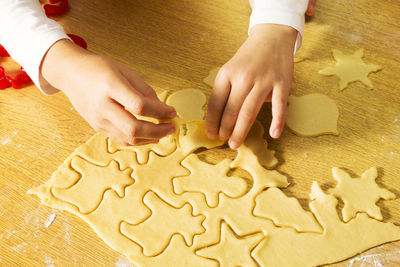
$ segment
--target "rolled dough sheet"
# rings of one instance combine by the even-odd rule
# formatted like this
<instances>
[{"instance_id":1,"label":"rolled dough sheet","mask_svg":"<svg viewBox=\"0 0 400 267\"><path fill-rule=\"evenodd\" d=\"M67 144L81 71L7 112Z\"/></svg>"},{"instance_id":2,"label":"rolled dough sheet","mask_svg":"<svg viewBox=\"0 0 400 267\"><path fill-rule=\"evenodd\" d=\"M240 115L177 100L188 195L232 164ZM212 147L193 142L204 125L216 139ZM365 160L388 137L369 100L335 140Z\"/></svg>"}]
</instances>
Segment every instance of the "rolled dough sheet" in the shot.
<instances>
[{"instance_id":1,"label":"rolled dough sheet","mask_svg":"<svg viewBox=\"0 0 400 267\"><path fill-rule=\"evenodd\" d=\"M138 266L258 266L311 266L340 261L379 244L400 239L400 228L390 223L384 223L369 217L364 213L359 214L347 223L341 221L336 211L337 199L333 195L323 192L315 182L312 186L310 212L303 210L296 200L281 193L276 187L288 187L287 177L275 170L268 170L277 164L273 151L268 150L266 140L260 141L262 132L257 122L234 160L226 159L215 165L203 162L193 153L200 148L209 149L222 145L221 141L208 139L204 129L204 120L185 125L187 131L181 131L171 139L172 145L165 149L155 146L140 152L144 160L138 163L137 150L114 145L111 152L108 138L98 134L78 149L59 167L50 180L28 192L38 196L44 204L73 213L86 221L101 238L113 249L125 255ZM174 102L181 117L186 118L194 114L189 106L200 112L201 105L194 105L186 100L199 95L194 91L190 91L194 95L187 97L187 92L179 94L185 100ZM230 172L240 167L249 173L250 177L231 176ZM265 152L255 147L258 141ZM184 124L185 119L179 119L180 123ZM162 149L163 155L156 153ZM271 195L265 192L276 192Z\"/></svg>"}]
</instances>

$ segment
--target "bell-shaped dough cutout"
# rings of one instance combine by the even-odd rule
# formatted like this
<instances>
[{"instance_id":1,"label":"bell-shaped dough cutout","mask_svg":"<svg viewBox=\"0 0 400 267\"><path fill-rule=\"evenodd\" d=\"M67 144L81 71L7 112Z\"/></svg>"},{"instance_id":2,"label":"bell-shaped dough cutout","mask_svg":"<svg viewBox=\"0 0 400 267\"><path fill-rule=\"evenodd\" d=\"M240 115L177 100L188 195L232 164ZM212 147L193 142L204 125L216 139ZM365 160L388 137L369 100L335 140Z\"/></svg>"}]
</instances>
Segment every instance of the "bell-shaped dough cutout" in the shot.
<instances>
[{"instance_id":1,"label":"bell-shaped dough cutout","mask_svg":"<svg viewBox=\"0 0 400 267\"><path fill-rule=\"evenodd\" d=\"M315 136L327 134L331 134L338 135L337 123L339 115L339 111L335 101L323 94L314 93L298 97L291 95L289 98L289 104L287 112L286 124L291 131L300 136Z\"/></svg>"}]
</instances>

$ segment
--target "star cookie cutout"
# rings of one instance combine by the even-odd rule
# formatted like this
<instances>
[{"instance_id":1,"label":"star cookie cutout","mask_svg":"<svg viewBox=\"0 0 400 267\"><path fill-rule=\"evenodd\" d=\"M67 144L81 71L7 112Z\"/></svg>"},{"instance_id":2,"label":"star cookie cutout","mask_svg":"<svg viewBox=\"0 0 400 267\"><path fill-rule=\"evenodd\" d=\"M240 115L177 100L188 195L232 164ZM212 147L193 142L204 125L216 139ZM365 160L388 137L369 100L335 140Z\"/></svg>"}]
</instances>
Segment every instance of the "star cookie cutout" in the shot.
<instances>
[{"instance_id":1,"label":"star cookie cutout","mask_svg":"<svg viewBox=\"0 0 400 267\"><path fill-rule=\"evenodd\" d=\"M216 244L211 245L200 249L196 251L196 254L202 256L206 258L217 260L220 264L218 265L221 267L236 266L258 266L254 260L251 256L251 251L265 238L261 232L251 234L244 236L238 236L231 228L227 223L223 222L221 224L221 234L220 241ZM239 247L242 251L241 253L231 253L238 250Z\"/></svg>"},{"instance_id":2,"label":"star cookie cutout","mask_svg":"<svg viewBox=\"0 0 400 267\"><path fill-rule=\"evenodd\" d=\"M378 71L382 69L381 66L371 64L367 64L363 62L362 58L364 53L364 49L357 50L354 54L350 55L346 55L341 52L335 48L332 52L334 58L337 62L335 66L331 66L326 68L319 71L319 74L330 76L335 75L340 78L340 90L345 89L349 83L356 81L360 81L369 88L373 88L373 85L371 81L368 77L369 73Z\"/></svg>"},{"instance_id":3,"label":"star cookie cutout","mask_svg":"<svg viewBox=\"0 0 400 267\"><path fill-rule=\"evenodd\" d=\"M364 172L360 178L351 178L349 174L343 170L338 168L333 168L332 170L334 179L338 182L335 188L330 189L328 192L343 200L344 203L344 207L342 211L343 220L347 222L355 216L357 212L366 212L369 216L378 220L383 220L380 208L376 204L377 200L383 199L388 200L396 198L395 194L386 189L380 187L376 184L375 180L378 176L376 167L371 167L370 169Z\"/></svg>"}]
</instances>

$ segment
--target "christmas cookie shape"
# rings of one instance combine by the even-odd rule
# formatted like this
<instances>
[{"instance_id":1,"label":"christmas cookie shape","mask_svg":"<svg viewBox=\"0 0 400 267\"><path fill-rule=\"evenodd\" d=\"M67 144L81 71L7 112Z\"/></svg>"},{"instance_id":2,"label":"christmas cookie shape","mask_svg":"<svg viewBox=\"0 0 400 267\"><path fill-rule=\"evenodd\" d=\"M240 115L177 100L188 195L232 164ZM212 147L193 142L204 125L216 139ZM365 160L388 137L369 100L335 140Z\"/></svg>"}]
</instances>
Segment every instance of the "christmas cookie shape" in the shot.
<instances>
[{"instance_id":1,"label":"christmas cookie shape","mask_svg":"<svg viewBox=\"0 0 400 267\"><path fill-rule=\"evenodd\" d=\"M293 96L294 95L289 96L287 114L286 124L291 131L300 136L316 136L326 134L338 135L337 123L339 116L339 110L334 100L323 94L316 93L310 94L299 97Z\"/></svg>"},{"instance_id":2,"label":"christmas cookie shape","mask_svg":"<svg viewBox=\"0 0 400 267\"><path fill-rule=\"evenodd\" d=\"M364 52L363 48L358 50L353 54L349 55L344 54L340 51L335 48L332 52L333 56L337 63L333 66L327 67L319 71L320 74L329 76L334 75L338 76L340 80L339 89L342 90L346 88L349 83L357 81L361 82L369 88L373 88L373 85L371 81L368 77L369 73L378 71L382 69L381 66L372 64L367 64L362 60Z\"/></svg>"}]
</instances>

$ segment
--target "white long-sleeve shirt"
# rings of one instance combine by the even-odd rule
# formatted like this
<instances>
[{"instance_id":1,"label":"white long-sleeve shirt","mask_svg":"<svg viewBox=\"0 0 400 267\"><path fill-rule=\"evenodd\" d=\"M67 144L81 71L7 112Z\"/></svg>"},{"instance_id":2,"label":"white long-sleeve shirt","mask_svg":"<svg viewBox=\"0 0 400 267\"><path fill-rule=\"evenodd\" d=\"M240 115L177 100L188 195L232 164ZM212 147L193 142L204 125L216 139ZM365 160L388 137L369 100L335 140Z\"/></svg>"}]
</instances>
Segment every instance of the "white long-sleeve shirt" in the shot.
<instances>
[{"instance_id":1,"label":"white long-sleeve shirt","mask_svg":"<svg viewBox=\"0 0 400 267\"><path fill-rule=\"evenodd\" d=\"M59 40L69 38L65 33L61 25L53 20L46 17L38 0L0 0L0 44L4 46L9 53L25 70L39 89L46 94L52 94L59 91L52 86L41 76L40 67L43 57L51 46ZM300 47L304 28L304 14L307 8L308 0L255 0L252 14L250 20L249 31L255 25L265 23L279 24L290 26L298 31L298 35L295 47L295 51Z\"/></svg>"}]
</instances>

